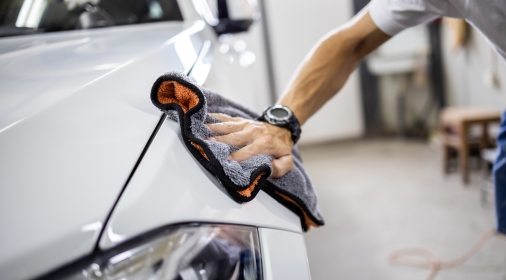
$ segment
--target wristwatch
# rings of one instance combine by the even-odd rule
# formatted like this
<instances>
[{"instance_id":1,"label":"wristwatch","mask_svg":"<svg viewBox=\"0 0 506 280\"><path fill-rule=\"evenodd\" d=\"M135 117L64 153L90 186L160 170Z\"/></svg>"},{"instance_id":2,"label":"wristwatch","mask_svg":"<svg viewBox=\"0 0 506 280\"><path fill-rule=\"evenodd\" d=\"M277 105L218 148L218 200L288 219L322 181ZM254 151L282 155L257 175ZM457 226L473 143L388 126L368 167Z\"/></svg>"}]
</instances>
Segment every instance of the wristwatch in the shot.
<instances>
[{"instance_id":1,"label":"wristwatch","mask_svg":"<svg viewBox=\"0 0 506 280\"><path fill-rule=\"evenodd\" d=\"M273 105L266 108L263 113L262 116L257 119L263 121L276 126L288 129L291 133L293 143L296 144L300 138L301 132L300 124L298 120L293 113L288 107L281 105Z\"/></svg>"}]
</instances>

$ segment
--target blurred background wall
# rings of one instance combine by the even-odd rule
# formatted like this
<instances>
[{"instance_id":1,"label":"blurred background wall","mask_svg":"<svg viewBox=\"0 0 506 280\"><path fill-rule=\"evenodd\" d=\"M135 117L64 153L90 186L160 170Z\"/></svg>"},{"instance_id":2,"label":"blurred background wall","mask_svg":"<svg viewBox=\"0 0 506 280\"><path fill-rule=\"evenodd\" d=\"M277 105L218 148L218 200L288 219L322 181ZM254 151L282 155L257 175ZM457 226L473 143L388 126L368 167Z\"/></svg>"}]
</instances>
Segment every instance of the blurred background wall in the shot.
<instances>
[{"instance_id":1,"label":"blurred background wall","mask_svg":"<svg viewBox=\"0 0 506 280\"><path fill-rule=\"evenodd\" d=\"M330 1L326 0L300 1L278 0L280 1L260 1L265 7L268 36L276 99L282 94L298 66L317 41L328 32L344 23L354 15L354 1ZM488 44L479 32L469 26L469 34L464 46L457 50L452 50L451 31L447 25L441 24L441 36L442 64L445 95L447 106L486 106L500 109L506 107L506 99L504 95L504 84L506 80L506 66ZM360 83L358 71L355 71L341 92L335 97L304 126L302 144L340 140L360 137L366 134L366 124L365 116L371 108L362 106L364 95L364 82ZM432 93L430 77L426 76L420 84L420 77L410 77L405 104L405 120L408 126L424 120L424 130L433 130L437 127L438 105ZM398 82L393 75L377 75L377 107L378 113L374 122L381 135L397 133L399 117L397 113L398 106L396 96ZM403 33L416 32L427 38L421 40L428 41L428 26L419 26L416 31L409 30ZM492 75L499 84L491 85L487 80L486 75ZM394 38L390 45L402 45L404 41ZM418 72L428 71L427 61ZM369 1L357 1L362 5Z\"/></svg>"},{"instance_id":2,"label":"blurred background wall","mask_svg":"<svg viewBox=\"0 0 506 280\"><path fill-rule=\"evenodd\" d=\"M449 104L457 106L474 106L479 105L502 109L506 108L506 65L499 55L492 49L484 37L478 31L471 27L469 30L469 36L465 46L456 52L451 52L451 30L445 24L442 32L444 57L444 68ZM499 85L494 87L486 83L485 76L488 70L497 76Z\"/></svg>"}]
</instances>

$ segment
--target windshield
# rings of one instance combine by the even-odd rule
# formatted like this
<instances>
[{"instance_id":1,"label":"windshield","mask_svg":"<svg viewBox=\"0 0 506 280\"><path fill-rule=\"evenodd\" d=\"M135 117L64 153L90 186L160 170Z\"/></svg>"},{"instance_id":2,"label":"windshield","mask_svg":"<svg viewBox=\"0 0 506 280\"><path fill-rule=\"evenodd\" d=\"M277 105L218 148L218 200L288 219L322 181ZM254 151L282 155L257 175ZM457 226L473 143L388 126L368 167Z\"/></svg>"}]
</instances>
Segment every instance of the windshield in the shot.
<instances>
[{"instance_id":1,"label":"windshield","mask_svg":"<svg viewBox=\"0 0 506 280\"><path fill-rule=\"evenodd\" d=\"M179 21L183 19L176 0L0 0L0 37L38 33L103 27L163 21Z\"/></svg>"}]
</instances>

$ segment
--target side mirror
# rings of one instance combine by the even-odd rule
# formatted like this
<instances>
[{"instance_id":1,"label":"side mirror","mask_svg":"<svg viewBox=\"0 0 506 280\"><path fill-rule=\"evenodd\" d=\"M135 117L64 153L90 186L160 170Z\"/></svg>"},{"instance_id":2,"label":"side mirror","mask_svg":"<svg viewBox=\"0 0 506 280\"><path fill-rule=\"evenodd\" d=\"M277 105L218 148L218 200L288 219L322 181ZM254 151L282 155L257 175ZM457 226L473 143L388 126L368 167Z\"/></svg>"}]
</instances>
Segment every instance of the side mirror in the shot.
<instances>
[{"instance_id":1,"label":"side mirror","mask_svg":"<svg viewBox=\"0 0 506 280\"><path fill-rule=\"evenodd\" d=\"M245 32L249 29L253 22L259 18L260 14L258 11L256 0L193 0L197 12L201 15L208 24L212 26L218 35Z\"/></svg>"}]
</instances>

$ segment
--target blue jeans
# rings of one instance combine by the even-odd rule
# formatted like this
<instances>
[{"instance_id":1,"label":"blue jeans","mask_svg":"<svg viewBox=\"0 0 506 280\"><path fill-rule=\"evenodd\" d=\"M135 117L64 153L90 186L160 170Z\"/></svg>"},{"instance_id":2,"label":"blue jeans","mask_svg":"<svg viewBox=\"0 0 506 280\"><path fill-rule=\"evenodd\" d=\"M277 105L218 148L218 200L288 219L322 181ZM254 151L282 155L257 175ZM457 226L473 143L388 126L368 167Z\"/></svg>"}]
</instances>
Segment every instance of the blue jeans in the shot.
<instances>
[{"instance_id":1,"label":"blue jeans","mask_svg":"<svg viewBox=\"0 0 506 280\"><path fill-rule=\"evenodd\" d=\"M506 234L506 110L502 116L500 129L497 141L498 147L499 149L498 154L493 170L495 189L496 217L497 215L497 231Z\"/></svg>"}]
</instances>

